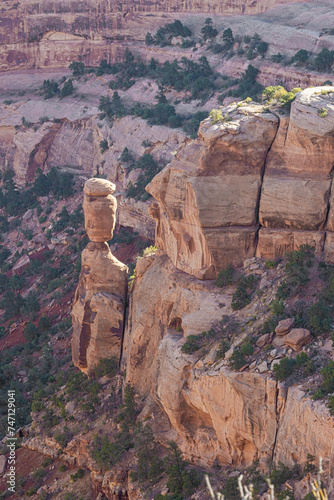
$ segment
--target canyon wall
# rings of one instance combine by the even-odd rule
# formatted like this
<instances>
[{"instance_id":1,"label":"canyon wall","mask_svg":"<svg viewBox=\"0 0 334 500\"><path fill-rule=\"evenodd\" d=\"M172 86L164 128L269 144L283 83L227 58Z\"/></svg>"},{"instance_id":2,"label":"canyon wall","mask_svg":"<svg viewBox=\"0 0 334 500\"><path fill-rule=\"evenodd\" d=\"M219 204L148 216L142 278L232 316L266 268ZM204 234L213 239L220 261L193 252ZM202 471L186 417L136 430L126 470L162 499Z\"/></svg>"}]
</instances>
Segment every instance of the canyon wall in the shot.
<instances>
[{"instance_id":1,"label":"canyon wall","mask_svg":"<svg viewBox=\"0 0 334 500\"><path fill-rule=\"evenodd\" d=\"M240 266L244 260L255 255L266 258L274 258L305 243L315 247L317 255L324 252L327 261L333 262L333 200L332 186L334 115L334 87L316 88L301 91L293 102L290 115L281 108L266 109L261 105L252 103L240 105L233 104L221 110L221 116L215 121L211 118L204 120L200 126L198 139L179 151L170 164L152 180L147 189L157 201L151 208L151 213L157 219L156 240L158 247L164 249L177 268L199 278L212 279L220 269L230 264Z\"/></svg>"},{"instance_id":2,"label":"canyon wall","mask_svg":"<svg viewBox=\"0 0 334 500\"><path fill-rule=\"evenodd\" d=\"M212 325L226 314L231 314L232 290L216 288L212 281L203 281L176 269L166 254L159 250L155 255L141 259L136 265L136 277L130 297L130 309L124 338L122 364L128 382L132 383L144 404L140 418L151 418L158 431L156 438L165 444L170 438L176 441L189 460L205 467L211 466L215 461L237 467L249 466L253 460L259 460L261 468L267 471L271 460L277 463L281 461L290 467L306 462L308 453L316 456L316 462L323 456L329 495L333 494L334 452L333 445L334 423L324 403L313 400L297 386L286 388L266 374L249 371L233 372L228 367L228 362L217 358L217 352L208 338L206 353L187 355L180 349L189 335L197 335L210 329ZM238 312L238 320L249 320L255 311ZM295 498L304 498L305 494Z\"/></svg>"},{"instance_id":3,"label":"canyon wall","mask_svg":"<svg viewBox=\"0 0 334 500\"><path fill-rule=\"evenodd\" d=\"M298 3L302 0L249 0L245 1L237 0L201 0L195 3L185 0L181 2L174 0L149 2L145 0L136 1L124 0L120 2L114 0L84 1L63 0L59 2L44 0L40 1L30 0L23 2L10 0L2 4L0 44L1 48L0 61L0 70L53 67L51 68L68 67L69 63L78 59L89 65L94 65L103 58L117 60L124 51L121 40L136 41L143 41L147 32L154 31L167 22L176 19L186 20L190 14L202 16L200 22L202 26L206 15L215 16L242 15L258 15L276 6Z\"/></svg>"}]
</instances>

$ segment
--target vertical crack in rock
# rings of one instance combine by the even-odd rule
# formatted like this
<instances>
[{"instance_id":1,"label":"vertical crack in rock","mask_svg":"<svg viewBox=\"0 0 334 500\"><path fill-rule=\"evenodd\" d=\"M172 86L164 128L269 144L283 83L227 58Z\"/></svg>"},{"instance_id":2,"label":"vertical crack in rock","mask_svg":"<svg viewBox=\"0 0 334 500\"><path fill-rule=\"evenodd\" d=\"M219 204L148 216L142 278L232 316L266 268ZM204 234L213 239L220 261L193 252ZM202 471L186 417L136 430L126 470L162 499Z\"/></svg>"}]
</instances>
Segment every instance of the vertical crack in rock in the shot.
<instances>
[{"instance_id":1,"label":"vertical crack in rock","mask_svg":"<svg viewBox=\"0 0 334 500\"><path fill-rule=\"evenodd\" d=\"M272 450L272 463L274 463L274 460L276 452L276 447L278 435L280 428L280 422L282 414L284 410L284 404L286 403L288 395L289 389L288 387L285 391L280 390L279 382L276 382L276 397L275 402L276 424L276 430L274 442ZM279 406L279 400L280 396L282 399L282 404L283 405Z\"/></svg>"},{"instance_id":2,"label":"vertical crack in rock","mask_svg":"<svg viewBox=\"0 0 334 500\"><path fill-rule=\"evenodd\" d=\"M259 235L259 231L261 227L260 223L259 222L259 212L262 192L263 184L266 168L267 159L270 152L277 136L281 122L280 117L276 112L270 111L270 113L274 115L278 120L276 131L273 139L267 150L266 154L264 159L263 166L261 173L260 181L260 185L259 189L257 202L255 210L255 218L257 227L257 231L255 241L255 254L256 254L258 243Z\"/></svg>"},{"instance_id":3,"label":"vertical crack in rock","mask_svg":"<svg viewBox=\"0 0 334 500\"><path fill-rule=\"evenodd\" d=\"M82 368L87 368L87 347L88 347L91 335L91 328L90 326L92 313L91 315L90 301L88 300L84 306L84 314L81 331L79 341L78 365Z\"/></svg>"}]
</instances>

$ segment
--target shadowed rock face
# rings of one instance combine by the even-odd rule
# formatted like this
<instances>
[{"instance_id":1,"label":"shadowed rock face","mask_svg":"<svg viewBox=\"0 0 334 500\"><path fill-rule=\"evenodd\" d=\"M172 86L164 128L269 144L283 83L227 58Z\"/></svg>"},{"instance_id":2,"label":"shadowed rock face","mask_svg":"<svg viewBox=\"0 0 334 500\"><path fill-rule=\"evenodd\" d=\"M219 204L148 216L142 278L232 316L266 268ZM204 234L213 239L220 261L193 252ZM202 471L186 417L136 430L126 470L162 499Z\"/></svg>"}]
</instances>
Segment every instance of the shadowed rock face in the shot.
<instances>
[{"instance_id":1,"label":"shadowed rock face","mask_svg":"<svg viewBox=\"0 0 334 500\"><path fill-rule=\"evenodd\" d=\"M313 245L317 253L325 252L328 261L334 261L332 246L334 224L332 178L334 150L334 87L320 87L303 90L293 103L290 116L278 109L266 113L260 104L231 105L221 111L226 120L214 124L210 118L201 123L198 139L180 150L171 163L152 180L147 189L157 201L151 208L151 214L157 219L156 238L157 245L165 250L177 268L202 279L212 279L220 269L230 264L241 265L244 260L255 255L267 258L283 255L287 250L297 249L303 244Z\"/></svg>"},{"instance_id":2,"label":"shadowed rock face","mask_svg":"<svg viewBox=\"0 0 334 500\"><path fill-rule=\"evenodd\" d=\"M124 312L127 284L127 267L116 259L112 254L106 241L112 238L117 204L116 200L111 194L114 190L114 186L111 182L100 179L90 179L85 183L84 192L85 227L91 241L82 253L82 264L79 282L75 295L72 313L73 330L72 347L73 363L86 373L91 374L101 359L113 357L120 358L122 346Z\"/></svg>"}]
</instances>

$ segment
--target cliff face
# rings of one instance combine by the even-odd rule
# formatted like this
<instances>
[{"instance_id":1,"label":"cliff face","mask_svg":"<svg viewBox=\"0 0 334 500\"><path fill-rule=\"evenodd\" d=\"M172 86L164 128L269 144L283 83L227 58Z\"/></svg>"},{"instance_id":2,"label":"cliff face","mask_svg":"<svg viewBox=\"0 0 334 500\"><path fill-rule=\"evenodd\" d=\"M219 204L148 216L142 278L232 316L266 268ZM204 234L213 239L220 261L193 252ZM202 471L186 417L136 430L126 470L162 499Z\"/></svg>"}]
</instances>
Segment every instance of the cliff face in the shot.
<instances>
[{"instance_id":1,"label":"cliff face","mask_svg":"<svg viewBox=\"0 0 334 500\"><path fill-rule=\"evenodd\" d=\"M161 25L176 18L183 18L189 14L232 15L248 14L253 15L262 13L276 6L300 2L300 0L247 0L222 1L214 0L200 0L195 3L185 0L180 2L176 0L148 2L147 0L131 1L102 0L96 1L88 0L80 2L69 0L54 2L46 0L39 1L29 0L21 3L10 0L2 5L0 43L1 47L0 64L1 70L25 68L60 67L67 67L70 62L79 58L88 65L94 65L103 58L116 60L124 50L118 44L120 40L143 41L148 31L154 31Z\"/></svg>"},{"instance_id":2,"label":"cliff face","mask_svg":"<svg viewBox=\"0 0 334 500\"><path fill-rule=\"evenodd\" d=\"M166 251L176 267L199 278L209 279L214 277L219 270L229 264L240 265L247 258L254 256L273 258L306 243L315 246L317 254L324 251L328 261L332 261L333 222L332 192L333 118L334 114L333 87L307 89L300 93L292 105L290 116L278 109L267 112L259 105L250 104L241 106L233 105L222 110L223 119L215 125L210 118L201 123L199 138L178 153L170 164L148 185L148 190L159 203L152 206L151 212L157 221L156 237L158 246Z\"/></svg>"},{"instance_id":3,"label":"cliff face","mask_svg":"<svg viewBox=\"0 0 334 500\"><path fill-rule=\"evenodd\" d=\"M217 460L223 464L246 466L259 459L262 468L266 469L270 460L281 461L292 468L295 463L305 463L309 452L317 458L325 457L324 467L332 479L334 456L332 446L334 435L333 420L324 404L313 401L298 387L291 387L287 390L281 384L264 374L253 372L233 372L228 369L226 361L217 361L215 352L207 345L208 354L201 357L185 354L180 350L187 336L200 334L203 330L208 331L212 325L225 314L231 314L231 290L220 290L210 281L202 281L176 269L165 254L158 252L155 256L147 257L139 261L136 268L136 278L130 300L129 318L125 333L123 349L122 366L126 373L126 380L132 383L142 399L146 401L141 417L149 416L160 423L161 433L158 438L162 440L175 439L188 459L207 467ZM246 311L240 317L251 318L254 311ZM334 487L330 478L328 492Z\"/></svg>"}]
</instances>

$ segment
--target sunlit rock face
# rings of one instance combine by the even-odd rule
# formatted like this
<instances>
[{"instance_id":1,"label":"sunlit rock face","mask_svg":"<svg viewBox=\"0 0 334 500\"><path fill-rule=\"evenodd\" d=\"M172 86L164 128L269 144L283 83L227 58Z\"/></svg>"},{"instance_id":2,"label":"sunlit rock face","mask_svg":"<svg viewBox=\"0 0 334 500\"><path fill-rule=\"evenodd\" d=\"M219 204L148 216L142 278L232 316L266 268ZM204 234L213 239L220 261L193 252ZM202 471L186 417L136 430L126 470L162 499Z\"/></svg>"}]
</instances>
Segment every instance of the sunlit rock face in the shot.
<instances>
[{"instance_id":1,"label":"sunlit rock face","mask_svg":"<svg viewBox=\"0 0 334 500\"><path fill-rule=\"evenodd\" d=\"M127 284L127 267L116 259L112 254L106 241L112 238L115 221L117 202L113 194L115 186L110 182L102 179L91 179L85 182L84 197L85 228L91 241L82 253L81 271L78 285L75 295L72 313L73 330L72 349L73 363L86 373L92 374L101 359L113 357L119 359L122 347L124 312Z\"/></svg>"},{"instance_id":2,"label":"sunlit rock face","mask_svg":"<svg viewBox=\"0 0 334 500\"><path fill-rule=\"evenodd\" d=\"M51 68L68 67L69 63L80 58L85 63L91 65L103 58L116 59L122 40L144 40L147 32L156 30L162 25L177 18L183 19L187 14L235 15L242 14L259 14L278 5L296 3L289 0L236 0L232 2L228 0L200 0L195 3L184 0L180 2L176 0L159 0L154 2L126 0L83 0L79 2L72 0L63 0L59 2L51 2L47 0L16 2L16 0L10 0L2 4L0 43L1 47L0 64L1 69Z\"/></svg>"},{"instance_id":3,"label":"sunlit rock face","mask_svg":"<svg viewBox=\"0 0 334 500\"><path fill-rule=\"evenodd\" d=\"M318 254L324 251L329 262L334 260L332 245L334 226L332 180L334 145L333 141L334 125L334 87L317 87L301 91L293 102L290 115L278 107L269 110L258 104L231 105L221 110L223 119L216 121L209 118L203 121L200 127L198 139L181 149L169 165L151 181L147 189L157 201L151 207L151 214L157 220L156 235L157 246L165 250L177 268L202 279L213 279L220 269L230 264L241 265L244 260L255 255L267 258L272 258L306 244L313 246Z\"/></svg>"}]
</instances>

